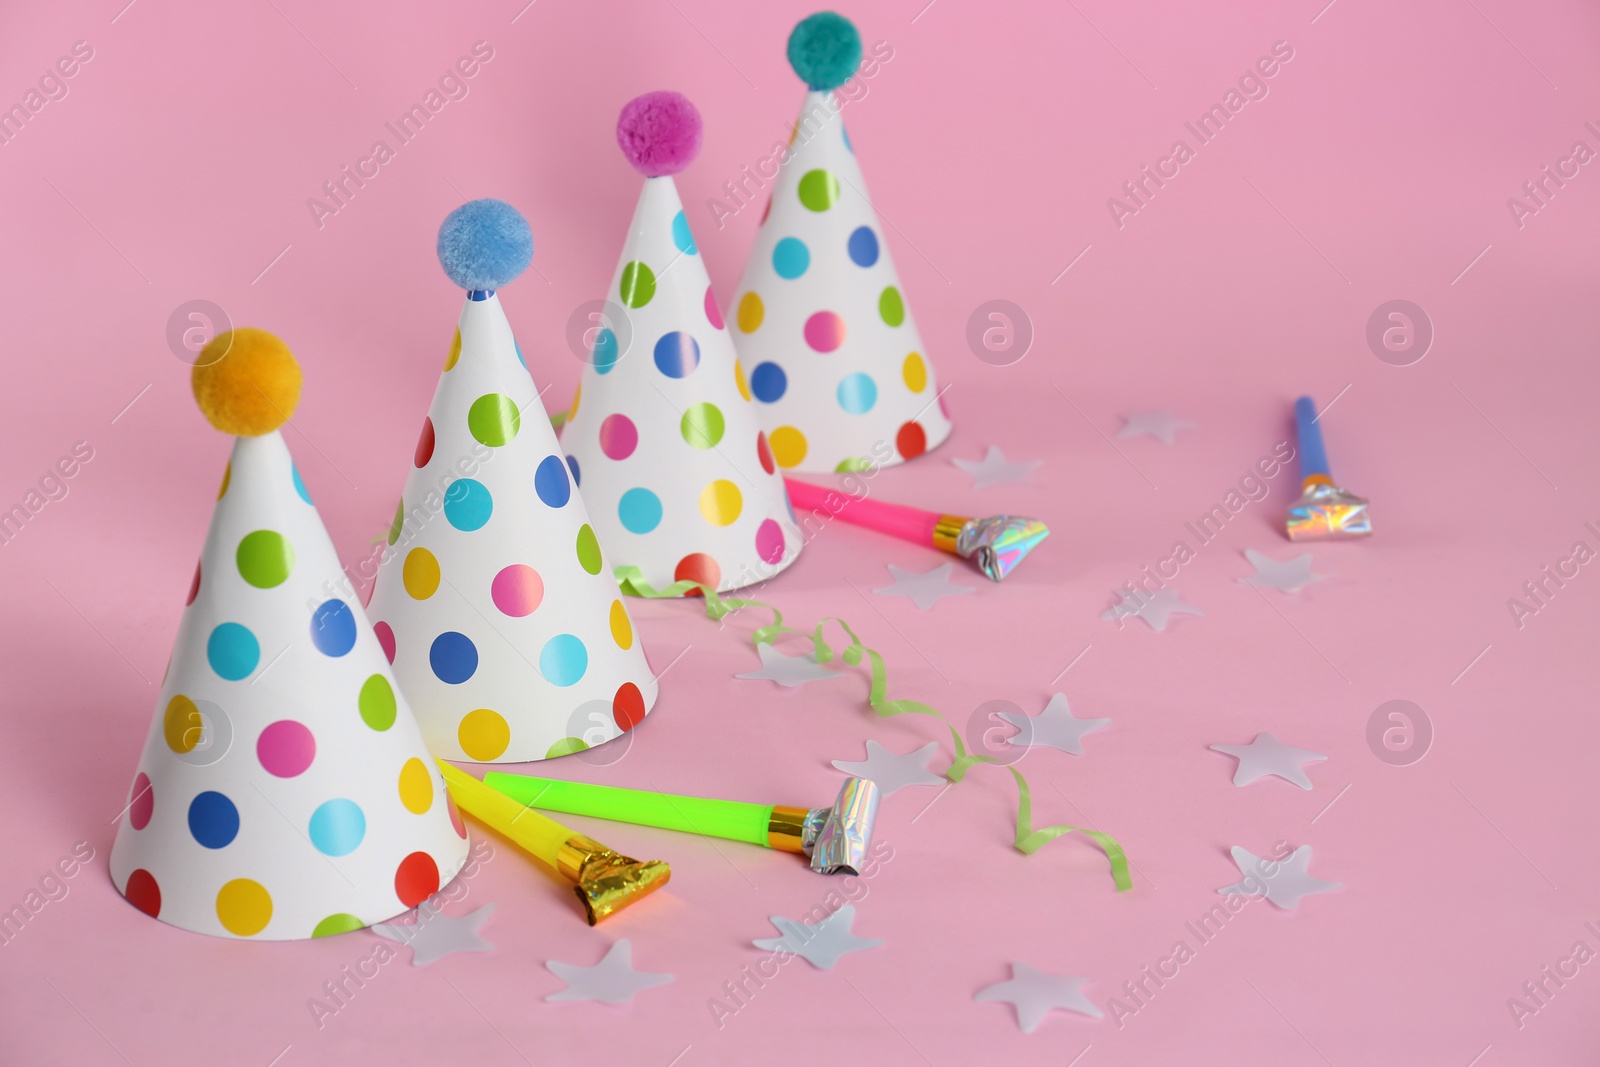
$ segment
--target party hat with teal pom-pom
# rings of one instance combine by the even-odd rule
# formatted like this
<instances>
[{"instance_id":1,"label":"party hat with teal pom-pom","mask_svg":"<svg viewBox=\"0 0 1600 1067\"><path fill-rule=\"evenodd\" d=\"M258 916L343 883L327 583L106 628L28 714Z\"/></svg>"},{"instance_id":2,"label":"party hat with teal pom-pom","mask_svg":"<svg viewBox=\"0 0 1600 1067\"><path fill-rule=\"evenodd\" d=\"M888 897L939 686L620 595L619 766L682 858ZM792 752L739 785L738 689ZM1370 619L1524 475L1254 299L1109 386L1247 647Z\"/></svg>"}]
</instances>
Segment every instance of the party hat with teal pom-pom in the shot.
<instances>
[{"instance_id":1,"label":"party hat with teal pom-pom","mask_svg":"<svg viewBox=\"0 0 1600 1067\"><path fill-rule=\"evenodd\" d=\"M655 91L628 102L618 119L617 136L624 155L646 177L607 298L622 309L627 322L598 332L580 386L579 399L562 432L562 444L575 463L600 536L615 562L657 589L682 579L724 591L766 580L792 563L803 543L769 444L759 425L749 389L672 177L695 158L701 139L701 117L685 96Z\"/></svg>"},{"instance_id":2,"label":"party hat with teal pom-pom","mask_svg":"<svg viewBox=\"0 0 1600 1067\"><path fill-rule=\"evenodd\" d=\"M346 932L390 918L421 903L457 874L467 856L467 834L379 644L355 600L328 592L346 586L339 559L278 429L296 409L301 370L283 342L264 330L236 329L217 336L202 352L191 378L196 400L212 425L236 439L109 864L113 882L131 904L168 924L211 935L258 940L295 940Z\"/></svg>"},{"instance_id":3,"label":"party hat with teal pom-pom","mask_svg":"<svg viewBox=\"0 0 1600 1067\"><path fill-rule=\"evenodd\" d=\"M524 217L502 200L476 200L453 211L440 228L437 253L447 275L467 292L459 324L419 440L367 609L434 754L449 759L499 763L539 760L601 744L636 726L656 700L657 687L577 486L578 468L565 461L495 290L517 277L531 262L532 238Z\"/></svg>"},{"instance_id":4,"label":"party hat with teal pom-pom","mask_svg":"<svg viewBox=\"0 0 1600 1067\"><path fill-rule=\"evenodd\" d=\"M929 358L919 334L833 92L855 74L863 53L857 29L840 15L824 11L799 22L788 41L788 59L809 89L735 299L733 335L778 465L808 472L862 469L909 460L941 444L951 431Z\"/></svg>"}]
</instances>

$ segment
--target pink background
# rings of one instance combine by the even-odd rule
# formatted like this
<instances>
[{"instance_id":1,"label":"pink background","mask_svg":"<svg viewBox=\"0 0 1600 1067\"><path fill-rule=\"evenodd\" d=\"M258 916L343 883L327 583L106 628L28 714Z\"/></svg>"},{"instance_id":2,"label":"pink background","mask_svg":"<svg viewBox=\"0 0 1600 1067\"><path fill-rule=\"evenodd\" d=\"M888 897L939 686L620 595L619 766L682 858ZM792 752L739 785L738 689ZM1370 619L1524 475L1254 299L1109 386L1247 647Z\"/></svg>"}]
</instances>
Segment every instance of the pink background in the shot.
<instances>
[{"instance_id":1,"label":"pink background","mask_svg":"<svg viewBox=\"0 0 1600 1067\"><path fill-rule=\"evenodd\" d=\"M716 229L703 202L785 133L802 97L782 44L805 5L698 0L417 5L266 2L221 5L13 4L0 37L0 101L16 99L80 38L95 56L0 154L7 248L0 507L10 508L79 440L95 456L0 554L4 688L0 904L10 907L81 840L96 858L0 952L0 1060L31 1064L569 1062L596 1041L639 1064L810 1062L842 1055L893 1063L1577 1064L1593 1062L1600 1026L1600 964L1589 964L1519 1030L1505 1003L1600 921L1600 856L1594 848L1598 578L1584 570L1519 631L1505 603L1600 520L1593 406L1600 175L1589 165L1519 230L1505 201L1600 122L1592 6L1461 0L1192 4L860 2L846 12L895 53L845 115L958 429L939 451L874 481L875 495L955 512L1037 513L1056 533L1014 578L926 611L870 595L889 563L926 570L937 555L834 523L765 594L799 624L841 612L890 660L892 693L933 702L961 726L981 702L1003 697L1034 713L1060 688L1080 714L1114 719L1079 758L1044 749L1026 756L1041 822L1088 821L1120 838L1137 866L1132 893L1115 894L1098 852L1070 838L1027 858L1011 850L1009 776L981 767L920 819L937 790L914 787L887 801L879 833L896 851L859 905L856 932L887 942L824 973L795 961L719 1032L706 1005L773 934L766 916L807 912L832 887L783 854L610 824L586 826L610 844L674 863L671 890L598 930L585 929L555 881L503 844L452 914L492 900L494 954L390 965L319 1031L305 1001L377 944L369 933L278 946L205 939L150 921L116 896L104 867L229 444L199 418L163 330L175 306L200 297L286 338L307 372L290 446L347 561L387 525L460 302L431 251L439 219L465 197L503 196L529 216L537 267L503 295L549 407L564 408L580 369L563 340L568 313L607 284L638 189L611 135L620 104L650 88L682 89L707 117L705 150L679 184L723 306L729 305L758 211ZM720 630L687 604L639 604L634 614L657 669L683 653L627 757L603 770L559 762L548 773L769 802L822 803L869 737L902 751L944 735L931 720L875 720L859 677L788 691L731 677L755 666L745 617ZM1376 538L1314 551L1327 580L1292 598L1239 585L1245 547L1288 557L1279 524L1292 473L1183 570L1177 586L1203 611L1162 633L1100 621L1110 590L1154 560L1287 431L1290 399L1339 400L1325 419L1336 474L1375 501ZM1264 853L1277 841L1315 846L1314 873L1347 885L1290 913L1251 906L1125 1026L1058 1012L1024 1036L1006 1006L971 1002L1015 961L1087 978L1102 1006L1236 881L1229 845ZM428 128L320 230L304 204L479 39L495 56ZM1270 87L1120 230L1105 203L1281 39L1295 50ZM541 1003L561 986L542 961L594 962L616 937L632 938L637 966L678 976L625 1008ZM1307 793L1274 779L1237 790L1215 742L1243 743L1261 729L1327 754ZM1372 309L1402 296L1427 310L1438 336L1421 363L1386 366L1363 340ZM963 340L972 309L996 297L1024 307L1038 335L1024 360L990 367ZM1437 732L1425 760L1394 768L1367 749L1368 715L1396 697L1419 703ZM1031 485L978 491L948 462L996 445L1042 464ZM1170 448L1145 437L1108 444L1125 412L1167 407L1199 424Z\"/></svg>"}]
</instances>

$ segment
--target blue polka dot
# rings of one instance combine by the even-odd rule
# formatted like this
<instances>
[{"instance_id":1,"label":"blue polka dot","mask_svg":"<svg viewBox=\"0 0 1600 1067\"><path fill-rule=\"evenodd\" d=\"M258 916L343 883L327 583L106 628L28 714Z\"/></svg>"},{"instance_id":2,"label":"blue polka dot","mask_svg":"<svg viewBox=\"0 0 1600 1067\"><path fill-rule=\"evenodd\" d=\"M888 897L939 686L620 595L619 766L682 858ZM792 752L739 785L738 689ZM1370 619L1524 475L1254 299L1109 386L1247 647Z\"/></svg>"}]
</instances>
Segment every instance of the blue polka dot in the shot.
<instances>
[{"instance_id":1,"label":"blue polka dot","mask_svg":"<svg viewBox=\"0 0 1600 1067\"><path fill-rule=\"evenodd\" d=\"M198 843L209 849L220 849L231 843L237 835L240 824L239 814L233 802L224 794L214 791L204 791L193 798L188 811L188 824L191 834Z\"/></svg>"},{"instance_id":2,"label":"blue polka dot","mask_svg":"<svg viewBox=\"0 0 1600 1067\"><path fill-rule=\"evenodd\" d=\"M569 454L566 459L572 478L573 484L581 487L581 476L579 463L575 456Z\"/></svg>"},{"instance_id":3,"label":"blue polka dot","mask_svg":"<svg viewBox=\"0 0 1600 1067\"><path fill-rule=\"evenodd\" d=\"M472 641L462 633L451 631L440 634L433 642L430 648L430 665L435 676L447 684L460 684L471 678L478 667L478 653Z\"/></svg>"},{"instance_id":4,"label":"blue polka dot","mask_svg":"<svg viewBox=\"0 0 1600 1067\"><path fill-rule=\"evenodd\" d=\"M803 275L809 267L810 257L809 250L803 242L794 237L784 237L777 242L772 253L773 268L779 276L788 279L796 279Z\"/></svg>"},{"instance_id":5,"label":"blue polka dot","mask_svg":"<svg viewBox=\"0 0 1600 1067\"><path fill-rule=\"evenodd\" d=\"M672 220L672 231L674 243L681 252L687 255L696 255L698 250L688 222L684 212L680 210Z\"/></svg>"},{"instance_id":6,"label":"blue polka dot","mask_svg":"<svg viewBox=\"0 0 1600 1067\"><path fill-rule=\"evenodd\" d=\"M259 643L249 629L239 623L225 622L214 628L207 642L207 657L209 664L215 673L226 680L240 680L249 676L259 663L260 653Z\"/></svg>"},{"instance_id":7,"label":"blue polka dot","mask_svg":"<svg viewBox=\"0 0 1600 1067\"><path fill-rule=\"evenodd\" d=\"M493 501L489 490L478 480L462 478L452 482L445 493L444 511L449 524L458 530L469 532L482 528L490 519L493 509Z\"/></svg>"},{"instance_id":8,"label":"blue polka dot","mask_svg":"<svg viewBox=\"0 0 1600 1067\"><path fill-rule=\"evenodd\" d=\"M586 673L588 658L586 648L579 638L570 634L559 634L547 641L540 654L539 663L541 674L554 685L562 687L570 686L578 682Z\"/></svg>"},{"instance_id":9,"label":"blue polka dot","mask_svg":"<svg viewBox=\"0 0 1600 1067\"><path fill-rule=\"evenodd\" d=\"M514 348L520 364L526 369L526 362L520 348L520 344L514 339Z\"/></svg>"},{"instance_id":10,"label":"blue polka dot","mask_svg":"<svg viewBox=\"0 0 1600 1067\"><path fill-rule=\"evenodd\" d=\"M628 531L638 534L649 533L657 527L661 520L663 512L660 500L654 492L644 488L634 488L623 493L618 504L618 513L621 523Z\"/></svg>"},{"instance_id":11,"label":"blue polka dot","mask_svg":"<svg viewBox=\"0 0 1600 1067\"><path fill-rule=\"evenodd\" d=\"M697 368L700 357L699 345L689 333L681 331L672 331L662 335L654 347L654 360L659 370L668 377L679 379L686 377Z\"/></svg>"},{"instance_id":12,"label":"blue polka dot","mask_svg":"<svg viewBox=\"0 0 1600 1067\"><path fill-rule=\"evenodd\" d=\"M872 229L867 226L861 226L852 232L848 240L848 252L853 262L862 267L872 267L879 258L879 243Z\"/></svg>"},{"instance_id":13,"label":"blue polka dot","mask_svg":"<svg viewBox=\"0 0 1600 1067\"><path fill-rule=\"evenodd\" d=\"M366 823L362 809L350 799L339 798L325 802L314 811L309 822L309 836L312 843L320 852L330 856L344 856L355 850L364 838Z\"/></svg>"},{"instance_id":14,"label":"blue polka dot","mask_svg":"<svg viewBox=\"0 0 1600 1067\"><path fill-rule=\"evenodd\" d=\"M319 651L331 657L340 657L350 652L356 643L357 627L354 613L343 600L331 599L322 604L314 611L311 623L311 634L313 642Z\"/></svg>"},{"instance_id":15,"label":"blue polka dot","mask_svg":"<svg viewBox=\"0 0 1600 1067\"><path fill-rule=\"evenodd\" d=\"M541 461L535 473L535 488L538 496L548 507L559 508L567 504L571 495L571 484L568 478L567 468L560 457L552 455Z\"/></svg>"},{"instance_id":16,"label":"blue polka dot","mask_svg":"<svg viewBox=\"0 0 1600 1067\"><path fill-rule=\"evenodd\" d=\"M596 334L593 347L593 363L597 373L606 374L614 367L619 358L619 344L613 331L609 327L600 329Z\"/></svg>"},{"instance_id":17,"label":"blue polka dot","mask_svg":"<svg viewBox=\"0 0 1600 1067\"><path fill-rule=\"evenodd\" d=\"M871 410L877 400L877 389L872 379L864 373L855 373L845 377L840 381L837 391L837 399L843 409L852 414L862 414Z\"/></svg>"},{"instance_id":18,"label":"blue polka dot","mask_svg":"<svg viewBox=\"0 0 1600 1067\"><path fill-rule=\"evenodd\" d=\"M776 401L784 395L787 385L786 375L781 366L773 362L763 362L755 367L750 378L751 390L755 397L762 402L771 403Z\"/></svg>"},{"instance_id":19,"label":"blue polka dot","mask_svg":"<svg viewBox=\"0 0 1600 1067\"><path fill-rule=\"evenodd\" d=\"M841 122L841 135L846 148L853 154L853 147L847 130Z\"/></svg>"},{"instance_id":20,"label":"blue polka dot","mask_svg":"<svg viewBox=\"0 0 1600 1067\"><path fill-rule=\"evenodd\" d=\"M296 465L292 465L292 478L294 487L297 493L305 503L312 504L313 502L305 485Z\"/></svg>"}]
</instances>

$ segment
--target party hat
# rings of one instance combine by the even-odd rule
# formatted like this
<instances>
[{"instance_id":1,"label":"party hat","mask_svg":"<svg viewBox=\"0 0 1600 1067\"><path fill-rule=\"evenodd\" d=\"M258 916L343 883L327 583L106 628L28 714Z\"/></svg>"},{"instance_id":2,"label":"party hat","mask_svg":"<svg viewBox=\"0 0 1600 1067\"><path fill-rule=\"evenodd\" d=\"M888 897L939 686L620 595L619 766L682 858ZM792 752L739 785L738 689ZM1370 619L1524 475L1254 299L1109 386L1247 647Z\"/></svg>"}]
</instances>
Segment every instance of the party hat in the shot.
<instances>
[{"instance_id":1,"label":"party hat","mask_svg":"<svg viewBox=\"0 0 1600 1067\"><path fill-rule=\"evenodd\" d=\"M451 212L440 229L437 252L447 275L467 292L458 327L424 426L367 609L433 752L446 759L500 762L540 760L600 744L637 725L655 701L658 690L576 485L578 467L568 468L495 290L525 270L532 256L532 238L525 219L504 201L478 199Z\"/></svg>"},{"instance_id":2,"label":"party hat","mask_svg":"<svg viewBox=\"0 0 1600 1067\"><path fill-rule=\"evenodd\" d=\"M859 470L908 460L942 443L951 431L934 375L907 302L832 91L853 76L861 58L860 38L850 21L825 11L800 22L788 41L788 59L809 89L737 293L734 338L778 465L806 471Z\"/></svg>"},{"instance_id":3,"label":"party hat","mask_svg":"<svg viewBox=\"0 0 1600 1067\"><path fill-rule=\"evenodd\" d=\"M261 330L235 329L213 338L193 371L193 393L214 427L237 436L109 865L114 883L134 906L171 925L218 936L280 941L316 937L365 927L416 906L455 876L467 857L467 833L379 646L346 584L336 552L277 428L293 413L301 383L299 367L281 340Z\"/></svg>"},{"instance_id":4,"label":"party hat","mask_svg":"<svg viewBox=\"0 0 1600 1067\"><path fill-rule=\"evenodd\" d=\"M625 156L646 177L609 294L627 307L624 327L597 331L575 405L562 432L562 444L576 464L601 539L617 564L635 566L652 586L688 579L722 591L752 584L780 572L795 559L802 544L769 443L759 428L755 407L672 178L692 161L700 146L701 119L691 102L676 92L653 92L627 103L618 119L617 138ZM631 339L623 352L619 333Z\"/></svg>"}]
</instances>

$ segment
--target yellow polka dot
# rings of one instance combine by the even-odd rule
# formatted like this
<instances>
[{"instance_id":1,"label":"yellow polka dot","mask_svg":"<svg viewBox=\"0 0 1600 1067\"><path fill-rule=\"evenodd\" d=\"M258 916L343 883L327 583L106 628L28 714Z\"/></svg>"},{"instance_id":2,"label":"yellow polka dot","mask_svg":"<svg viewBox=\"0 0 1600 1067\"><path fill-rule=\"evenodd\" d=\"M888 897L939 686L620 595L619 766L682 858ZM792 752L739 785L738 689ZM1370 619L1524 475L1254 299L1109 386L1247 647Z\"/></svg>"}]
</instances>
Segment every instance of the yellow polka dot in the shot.
<instances>
[{"instance_id":1,"label":"yellow polka dot","mask_svg":"<svg viewBox=\"0 0 1600 1067\"><path fill-rule=\"evenodd\" d=\"M760 327L764 318L764 305L759 295L752 291L744 294L740 299L737 311L737 325L742 332L751 333Z\"/></svg>"},{"instance_id":2,"label":"yellow polka dot","mask_svg":"<svg viewBox=\"0 0 1600 1067\"><path fill-rule=\"evenodd\" d=\"M630 649L633 642L633 631L630 619L623 602L619 599L614 601L610 611L610 626L612 635L617 645L624 650Z\"/></svg>"},{"instance_id":3,"label":"yellow polka dot","mask_svg":"<svg viewBox=\"0 0 1600 1067\"><path fill-rule=\"evenodd\" d=\"M581 398L581 381L576 388L571 406L566 414L564 422L569 423L574 420L578 411Z\"/></svg>"},{"instance_id":4,"label":"yellow polka dot","mask_svg":"<svg viewBox=\"0 0 1600 1067\"><path fill-rule=\"evenodd\" d=\"M465 715L458 726L458 739L463 750L469 758L479 761L490 761L502 755L509 745L510 735L508 722L498 713L489 709L477 709Z\"/></svg>"},{"instance_id":5,"label":"yellow polka dot","mask_svg":"<svg viewBox=\"0 0 1600 1067\"><path fill-rule=\"evenodd\" d=\"M769 443L775 459L780 466L787 468L795 467L804 460L807 452L807 442L803 433L792 426L782 426L775 429L769 436Z\"/></svg>"},{"instance_id":6,"label":"yellow polka dot","mask_svg":"<svg viewBox=\"0 0 1600 1067\"><path fill-rule=\"evenodd\" d=\"M919 353L911 352L904 360L902 370L902 376L908 388L915 393L923 391L927 384L927 371L925 363Z\"/></svg>"},{"instance_id":7,"label":"yellow polka dot","mask_svg":"<svg viewBox=\"0 0 1600 1067\"><path fill-rule=\"evenodd\" d=\"M251 879L242 878L229 881L220 890L216 899L216 912L222 924L229 932L242 937L253 936L265 928L271 919L273 908L270 893L259 883Z\"/></svg>"},{"instance_id":8,"label":"yellow polka dot","mask_svg":"<svg viewBox=\"0 0 1600 1067\"><path fill-rule=\"evenodd\" d=\"M459 328L455 332L453 338L443 369L446 372L450 371L458 362L461 350L461 338Z\"/></svg>"},{"instance_id":9,"label":"yellow polka dot","mask_svg":"<svg viewBox=\"0 0 1600 1067\"><path fill-rule=\"evenodd\" d=\"M752 401L752 395L745 375L742 368L742 363L736 359L735 366L735 375L737 388L742 397L747 401Z\"/></svg>"},{"instance_id":10,"label":"yellow polka dot","mask_svg":"<svg viewBox=\"0 0 1600 1067\"><path fill-rule=\"evenodd\" d=\"M428 550L420 547L411 550L406 556L403 567L403 583L406 590L411 597L418 600L426 600L436 592L440 583L441 575L437 558Z\"/></svg>"},{"instance_id":11,"label":"yellow polka dot","mask_svg":"<svg viewBox=\"0 0 1600 1067\"><path fill-rule=\"evenodd\" d=\"M231 459L225 467L224 477L219 488L217 499L221 499L228 489L231 481Z\"/></svg>"},{"instance_id":12,"label":"yellow polka dot","mask_svg":"<svg viewBox=\"0 0 1600 1067\"><path fill-rule=\"evenodd\" d=\"M197 707L189 697L180 694L172 697L165 711L163 726L164 737L172 752L182 755L192 751L203 737L203 722Z\"/></svg>"},{"instance_id":13,"label":"yellow polka dot","mask_svg":"<svg viewBox=\"0 0 1600 1067\"><path fill-rule=\"evenodd\" d=\"M433 780L426 765L419 758L413 757L403 765L398 781L399 796L406 809L416 814L424 814L429 810L433 801Z\"/></svg>"},{"instance_id":14,"label":"yellow polka dot","mask_svg":"<svg viewBox=\"0 0 1600 1067\"><path fill-rule=\"evenodd\" d=\"M742 509L742 496L737 486L730 481L719 479L709 484L702 492L699 503L702 514L708 522L718 526L728 526L737 520Z\"/></svg>"}]
</instances>

